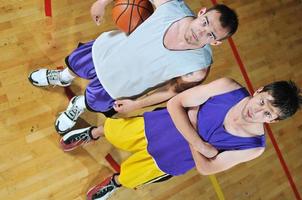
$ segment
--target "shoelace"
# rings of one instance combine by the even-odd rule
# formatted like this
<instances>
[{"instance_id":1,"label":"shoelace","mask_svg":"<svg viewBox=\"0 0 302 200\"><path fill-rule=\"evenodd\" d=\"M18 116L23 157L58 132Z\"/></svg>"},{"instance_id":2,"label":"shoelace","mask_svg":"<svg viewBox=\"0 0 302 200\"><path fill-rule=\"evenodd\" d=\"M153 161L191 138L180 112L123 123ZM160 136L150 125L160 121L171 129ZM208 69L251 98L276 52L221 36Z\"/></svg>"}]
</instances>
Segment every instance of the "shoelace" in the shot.
<instances>
[{"instance_id":1,"label":"shoelace","mask_svg":"<svg viewBox=\"0 0 302 200\"><path fill-rule=\"evenodd\" d=\"M59 71L55 70L48 70L47 73L47 79L50 80L56 81L60 81L59 78Z\"/></svg>"},{"instance_id":2,"label":"shoelace","mask_svg":"<svg viewBox=\"0 0 302 200\"><path fill-rule=\"evenodd\" d=\"M81 113L82 112L80 108L76 105L72 105L71 109L68 111L66 113L70 119L75 120L76 120Z\"/></svg>"},{"instance_id":3,"label":"shoelace","mask_svg":"<svg viewBox=\"0 0 302 200\"><path fill-rule=\"evenodd\" d=\"M84 132L86 133L81 133L81 134L77 136L72 139L72 142L76 142L81 141L85 143L88 143L91 139L88 133L89 132Z\"/></svg>"},{"instance_id":4,"label":"shoelace","mask_svg":"<svg viewBox=\"0 0 302 200\"><path fill-rule=\"evenodd\" d=\"M112 182L113 181L110 181L110 185L109 185L104 188L103 188L96 193L95 193L94 197L101 197L105 195L107 193L112 191L115 187Z\"/></svg>"}]
</instances>

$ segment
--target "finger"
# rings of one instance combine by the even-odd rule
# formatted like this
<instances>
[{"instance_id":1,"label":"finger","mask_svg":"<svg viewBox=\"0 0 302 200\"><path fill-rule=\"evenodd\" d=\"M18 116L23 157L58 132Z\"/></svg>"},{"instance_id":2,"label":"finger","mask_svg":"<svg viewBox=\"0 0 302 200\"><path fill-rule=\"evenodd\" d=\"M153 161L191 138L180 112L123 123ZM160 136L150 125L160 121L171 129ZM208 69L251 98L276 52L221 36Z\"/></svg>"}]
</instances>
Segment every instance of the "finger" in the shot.
<instances>
[{"instance_id":1,"label":"finger","mask_svg":"<svg viewBox=\"0 0 302 200\"><path fill-rule=\"evenodd\" d=\"M92 15L92 19L98 26L99 21L98 23L99 19L99 16L96 15Z\"/></svg>"},{"instance_id":2,"label":"finger","mask_svg":"<svg viewBox=\"0 0 302 200\"><path fill-rule=\"evenodd\" d=\"M96 24L99 25L101 24L101 19L102 21L101 17L97 16L96 20Z\"/></svg>"},{"instance_id":3,"label":"finger","mask_svg":"<svg viewBox=\"0 0 302 200\"><path fill-rule=\"evenodd\" d=\"M98 26L100 25L100 21L98 19L96 22L97 27Z\"/></svg>"}]
</instances>

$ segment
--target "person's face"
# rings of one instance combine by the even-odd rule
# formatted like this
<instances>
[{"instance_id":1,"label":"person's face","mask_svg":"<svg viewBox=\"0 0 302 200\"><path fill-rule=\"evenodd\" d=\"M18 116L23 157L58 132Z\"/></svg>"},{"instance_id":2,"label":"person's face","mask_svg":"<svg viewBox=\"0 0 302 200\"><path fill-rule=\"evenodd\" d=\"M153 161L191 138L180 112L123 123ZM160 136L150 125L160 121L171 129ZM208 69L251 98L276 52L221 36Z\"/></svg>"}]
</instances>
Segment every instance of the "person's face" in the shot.
<instances>
[{"instance_id":1,"label":"person's face","mask_svg":"<svg viewBox=\"0 0 302 200\"><path fill-rule=\"evenodd\" d=\"M255 92L254 96L249 99L245 105L241 113L244 120L248 122L257 123L270 123L275 122L278 117L280 113L280 110L272 105L273 97L267 92L261 92L260 93L261 89L256 92Z\"/></svg>"},{"instance_id":2,"label":"person's face","mask_svg":"<svg viewBox=\"0 0 302 200\"><path fill-rule=\"evenodd\" d=\"M220 22L219 19L221 15L220 13L215 10L212 10L208 12L207 13L205 8L204 8L199 11L197 18L193 20L189 26L189 27L185 34L185 38L188 44L194 45L200 47L201 47L207 44L215 45L219 45L221 43L219 40L227 36L228 32L228 30L222 27Z\"/></svg>"}]
</instances>

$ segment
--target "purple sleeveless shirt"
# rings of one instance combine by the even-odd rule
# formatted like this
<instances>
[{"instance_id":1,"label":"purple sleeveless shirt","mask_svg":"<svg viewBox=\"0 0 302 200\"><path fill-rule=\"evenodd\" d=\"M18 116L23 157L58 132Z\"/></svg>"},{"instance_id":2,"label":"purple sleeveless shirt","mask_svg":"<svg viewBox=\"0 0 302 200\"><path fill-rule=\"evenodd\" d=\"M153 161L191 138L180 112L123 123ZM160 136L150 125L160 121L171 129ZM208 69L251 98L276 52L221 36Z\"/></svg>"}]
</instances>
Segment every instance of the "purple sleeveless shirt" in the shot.
<instances>
[{"instance_id":1,"label":"purple sleeveless shirt","mask_svg":"<svg viewBox=\"0 0 302 200\"><path fill-rule=\"evenodd\" d=\"M166 173L174 176L183 174L196 166L195 165L188 143L176 128L167 110L167 109L144 113L145 132L148 143L147 149L159 168ZM228 150L241 150L259 147L265 147L265 137L264 135L253 137L239 137L226 132L223 125L224 119L230 108L249 95L248 91L244 87L236 90L212 97L201 106L198 112L197 126L200 137L205 141L211 144L221 152Z\"/></svg>"}]
</instances>

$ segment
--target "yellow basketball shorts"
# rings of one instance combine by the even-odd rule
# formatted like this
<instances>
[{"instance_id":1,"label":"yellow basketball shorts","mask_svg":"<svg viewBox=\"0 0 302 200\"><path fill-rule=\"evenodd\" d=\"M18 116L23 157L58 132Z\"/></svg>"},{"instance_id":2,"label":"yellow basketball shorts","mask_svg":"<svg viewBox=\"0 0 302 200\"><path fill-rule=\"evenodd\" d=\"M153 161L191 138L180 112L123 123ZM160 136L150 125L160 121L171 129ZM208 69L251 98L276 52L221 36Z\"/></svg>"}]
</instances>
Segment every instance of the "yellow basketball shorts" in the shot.
<instances>
[{"instance_id":1,"label":"yellow basketball shorts","mask_svg":"<svg viewBox=\"0 0 302 200\"><path fill-rule=\"evenodd\" d=\"M157 178L165 175L165 173L160 170L151 156L147 151L147 141L145 136L144 127L144 121L143 117L134 117L136 118L122 119L112 119L108 118L105 122L104 126L104 130L105 136L109 142L119 149L127 151L133 153L130 157L125 160L121 165L121 169L119 178L119 182L124 186L130 188L134 188Z\"/></svg>"}]
</instances>

